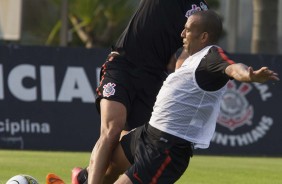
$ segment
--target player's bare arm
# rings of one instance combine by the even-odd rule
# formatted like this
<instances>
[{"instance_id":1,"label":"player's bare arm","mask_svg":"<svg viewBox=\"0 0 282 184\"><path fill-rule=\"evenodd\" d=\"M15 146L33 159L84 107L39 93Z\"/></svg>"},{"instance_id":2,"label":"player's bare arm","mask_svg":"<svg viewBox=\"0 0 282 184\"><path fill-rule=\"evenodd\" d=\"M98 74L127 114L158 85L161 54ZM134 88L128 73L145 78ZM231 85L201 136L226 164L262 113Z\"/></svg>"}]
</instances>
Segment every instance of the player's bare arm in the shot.
<instances>
[{"instance_id":1,"label":"player's bare arm","mask_svg":"<svg viewBox=\"0 0 282 184\"><path fill-rule=\"evenodd\" d=\"M278 76L278 74L271 70L267 67L261 67L261 68L257 70L253 70L253 68L251 67L249 67L241 63L236 63L238 64L233 64L228 66L225 70L226 74L236 80L243 82L256 82L263 83L269 80L274 80L278 81L280 80Z\"/></svg>"},{"instance_id":2,"label":"player's bare arm","mask_svg":"<svg viewBox=\"0 0 282 184\"><path fill-rule=\"evenodd\" d=\"M184 49L183 49L180 55L177 59L176 63L175 68L176 69L180 68L183 63L189 56L188 52Z\"/></svg>"},{"instance_id":3,"label":"player's bare arm","mask_svg":"<svg viewBox=\"0 0 282 184\"><path fill-rule=\"evenodd\" d=\"M171 73L175 71L175 68L177 60L176 54L173 54L171 57L167 66L167 69L168 73Z\"/></svg>"},{"instance_id":4,"label":"player's bare arm","mask_svg":"<svg viewBox=\"0 0 282 184\"><path fill-rule=\"evenodd\" d=\"M173 54L168 65L167 64L167 69L169 73L173 72L177 69L180 68L183 63L189 56L188 52L184 49L182 49L181 54L180 54L178 58L177 56L178 54L177 53Z\"/></svg>"}]
</instances>

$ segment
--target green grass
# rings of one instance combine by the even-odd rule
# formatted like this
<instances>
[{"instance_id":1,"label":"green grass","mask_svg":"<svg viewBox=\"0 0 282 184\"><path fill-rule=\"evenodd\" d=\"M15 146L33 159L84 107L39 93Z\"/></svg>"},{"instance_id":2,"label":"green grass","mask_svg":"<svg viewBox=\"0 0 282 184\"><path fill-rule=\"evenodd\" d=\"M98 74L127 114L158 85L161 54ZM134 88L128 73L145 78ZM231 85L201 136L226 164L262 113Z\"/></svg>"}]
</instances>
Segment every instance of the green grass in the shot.
<instances>
[{"instance_id":1,"label":"green grass","mask_svg":"<svg viewBox=\"0 0 282 184\"><path fill-rule=\"evenodd\" d=\"M254 157L234 157L212 156L202 156L194 155L186 172L176 184L282 184L282 158ZM30 175L36 178L41 184L45 184L45 178L48 173L52 172L57 174L63 178L67 184L71 184L71 169L76 166L87 166L90 154L91 153L81 152L52 152L30 151L20 151L0 150L0 184L4 184L11 177L21 173Z\"/></svg>"},{"instance_id":2,"label":"green grass","mask_svg":"<svg viewBox=\"0 0 282 184\"><path fill-rule=\"evenodd\" d=\"M90 153L78 152L52 152L30 151L16 151L0 150L0 184L5 184L8 179L13 176L19 174L27 174L32 176L36 178L40 184L45 184L45 178L48 173L55 173L59 175L63 179L64 179L67 184L71 184L71 171L73 167L79 166L84 167L88 164Z\"/></svg>"},{"instance_id":3,"label":"green grass","mask_svg":"<svg viewBox=\"0 0 282 184\"><path fill-rule=\"evenodd\" d=\"M194 156L191 160L190 164L184 175L182 177L176 184L241 184L282 184L282 158L256 157L236 157L202 156Z\"/></svg>"}]
</instances>

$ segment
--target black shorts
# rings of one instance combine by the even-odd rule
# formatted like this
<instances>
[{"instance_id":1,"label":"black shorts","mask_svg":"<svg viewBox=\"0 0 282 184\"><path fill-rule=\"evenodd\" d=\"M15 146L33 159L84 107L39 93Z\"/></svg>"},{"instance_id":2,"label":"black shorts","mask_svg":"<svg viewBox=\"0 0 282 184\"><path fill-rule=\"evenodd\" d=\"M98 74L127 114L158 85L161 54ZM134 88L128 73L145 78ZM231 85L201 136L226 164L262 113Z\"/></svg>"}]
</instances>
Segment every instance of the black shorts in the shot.
<instances>
[{"instance_id":1,"label":"black shorts","mask_svg":"<svg viewBox=\"0 0 282 184\"><path fill-rule=\"evenodd\" d=\"M123 149L126 156L132 165L125 173L131 180L135 184L145 184L149 183L172 184L176 182L182 175L185 171L189 164L190 158L193 154L193 145L187 141L163 132L149 125L144 125L130 132L122 138L121 143Z\"/></svg>"},{"instance_id":2,"label":"black shorts","mask_svg":"<svg viewBox=\"0 0 282 184\"><path fill-rule=\"evenodd\" d=\"M140 126L149 121L155 100L158 93L161 87L163 82L168 75L164 72L156 72L154 73L148 72L133 65L128 62L125 57L121 56L116 56L104 63L101 70L101 76L100 84L96 91L96 105L99 112L100 112L100 100L103 98L110 100L116 101L122 103L126 107L127 113L127 120L125 130L130 130L139 126Z\"/></svg>"}]
</instances>

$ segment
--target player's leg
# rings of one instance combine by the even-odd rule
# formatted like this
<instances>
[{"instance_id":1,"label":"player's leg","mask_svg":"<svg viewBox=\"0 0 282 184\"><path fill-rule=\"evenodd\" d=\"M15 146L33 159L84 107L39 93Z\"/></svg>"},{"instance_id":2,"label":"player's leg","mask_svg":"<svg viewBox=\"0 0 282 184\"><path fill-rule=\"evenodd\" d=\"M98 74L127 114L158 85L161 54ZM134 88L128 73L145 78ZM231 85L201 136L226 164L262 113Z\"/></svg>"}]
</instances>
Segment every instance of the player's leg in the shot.
<instances>
[{"instance_id":1,"label":"player's leg","mask_svg":"<svg viewBox=\"0 0 282 184\"><path fill-rule=\"evenodd\" d=\"M104 178L103 184L113 184L119 177L121 175L131 166L130 162L129 162L124 153L123 149L120 144L119 144L115 150L112 157L109 167L106 174Z\"/></svg>"},{"instance_id":2,"label":"player's leg","mask_svg":"<svg viewBox=\"0 0 282 184\"><path fill-rule=\"evenodd\" d=\"M118 145L120 134L125 124L126 118L126 114L127 114L125 106L119 102L102 99L100 103L101 117L101 125L100 136L92 152L89 165L88 179L88 183L93 183L97 184L102 183L105 174L109 164L109 162L112 156L113 151L116 147Z\"/></svg>"},{"instance_id":3,"label":"player's leg","mask_svg":"<svg viewBox=\"0 0 282 184\"><path fill-rule=\"evenodd\" d=\"M127 169L126 162L127 161L121 161L124 163L119 165L121 165L122 166L118 166L119 164L115 163L115 159L120 161L123 160L119 158L122 158L117 154L113 154L113 157L111 162L106 172L104 179L104 183L112 183L117 180L118 177ZM72 169L72 184L86 184L88 179L88 167L84 168L76 167ZM127 134L129 132L127 131L122 131L120 138L121 139L123 135ZM118 149L120 149L120 147L115 148Z\"/></svg>"},{"instance_id":4,"label":"player's leg","mask_svg":"<svg viewBox=\"0 0 282 184\"><path fill-rule=\"evenodd\" d=\"M115 149L119 142L120 135L125 125L128 111L130 113L131 102L134 98L135 92L130 75L130 72L132 72L132 67L126 62L124 57L120 56L115 56L103 65L101 72L102 79L98 88L97 89L97 93L98 97L96 103L99 111L100 109L101 121L100 136L93 149L90 160L89 164L88 175L88 184L93 183L98 184L102 182L107 169L111 159L113 150Z\"/></svg>"},{"instance_id":5,"label":"player's leg","mask_svg":"<svg viewBox=\"0 0 282 184\"><path fill-rule=\"evenodd\" d=\"M109 166L103 180L103 184L111 184L118 179L120 175L126 171L131 165L132 162L133 164L134 150L136 145L136 141L139 137L141 132L139 127L138 131L135 131L138 129L135 129L132 131L123 136L119 143L115 149L112 155Z\"/></svg>"}]
</instances>

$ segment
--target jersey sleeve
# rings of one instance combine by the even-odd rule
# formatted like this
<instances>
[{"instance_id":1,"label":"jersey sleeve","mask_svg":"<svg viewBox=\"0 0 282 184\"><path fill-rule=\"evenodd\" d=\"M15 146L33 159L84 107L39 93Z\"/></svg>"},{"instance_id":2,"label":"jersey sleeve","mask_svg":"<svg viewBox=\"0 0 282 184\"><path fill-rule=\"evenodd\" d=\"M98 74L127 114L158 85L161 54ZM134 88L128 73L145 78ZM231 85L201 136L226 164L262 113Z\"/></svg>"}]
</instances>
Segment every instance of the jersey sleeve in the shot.
<instances>
[{"instance_id":1,"label":"jersey sleeve","mask_svg":"<svg viewBox=\"0 0 282 184\"><path fill-rule=\"evenodd\" d=\"M231 61L229 54L219 47L212 47L209 52L206 56L207 61L206 62L206 67L207 71L214 74L215 75L225 75L225 71L226 67L230 65L235 63L232 59Z\"/></svg>"},{"instance_id":2,"label":"jersey sleeve","mask_svg":"<svg viewBox=\"0 0 282 184\"><path fill-rule=\"evenodd\" d=\"M230 59L229 54L225 52L222 48L218 47L212 47L209 51L208 53L202 60L196 71L196 79L199 86L203 89L209 91L214 91L219 89L225 85L228 81L228 80L233 78L231 78L225 74L225 69L230 65L235 63L234 61Z\"/></svg>"}]
</instances>

